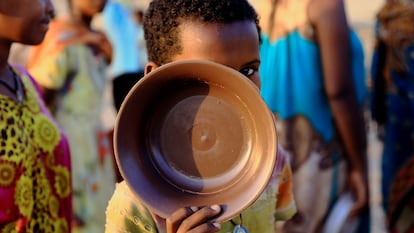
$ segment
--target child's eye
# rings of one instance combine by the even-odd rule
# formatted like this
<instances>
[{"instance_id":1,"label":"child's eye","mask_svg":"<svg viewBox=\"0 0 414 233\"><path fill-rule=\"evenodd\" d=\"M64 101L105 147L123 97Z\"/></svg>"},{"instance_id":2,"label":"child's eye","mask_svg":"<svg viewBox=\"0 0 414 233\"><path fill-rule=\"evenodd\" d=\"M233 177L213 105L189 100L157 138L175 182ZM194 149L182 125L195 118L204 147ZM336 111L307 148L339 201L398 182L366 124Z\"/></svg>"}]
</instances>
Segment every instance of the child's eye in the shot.
<instances>
[{"instance_id":1,"label":"child's eye","mask_svg":"<svg viewBox=\"0 0 414 233\"><path fill-rule=\"evenodd\" d=\"M253 75L253 74L258 70L252 67L247 67L242 69L239 72L246 76L247 77L249 77Z\"/></svg>"}]
</instances>

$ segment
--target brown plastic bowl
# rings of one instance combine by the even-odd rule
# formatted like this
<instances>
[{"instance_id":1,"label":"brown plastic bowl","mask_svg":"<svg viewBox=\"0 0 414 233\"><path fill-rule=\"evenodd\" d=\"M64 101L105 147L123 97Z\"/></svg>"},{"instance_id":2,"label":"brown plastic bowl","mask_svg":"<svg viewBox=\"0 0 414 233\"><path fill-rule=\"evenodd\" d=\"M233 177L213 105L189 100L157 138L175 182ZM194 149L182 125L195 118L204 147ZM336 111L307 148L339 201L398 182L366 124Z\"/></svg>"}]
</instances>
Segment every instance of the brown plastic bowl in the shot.
<instances>
[{"instance_id":1,"label":"brown plastic bowl","mask_svg":"<svg viewBox=\"0 0 414 233\"><path fill-rule=\"evenodd\" d=\"M220 64L202 60L186 60L163 65L141 79L131 90L123 102L116 120L114 138L116 159L122 176L141 201L152 211L158 215L165 218L181 207L221 204L225 211L215 220L222 221L230 219L248 207L260 196L270 179L274 166L277 148L276 131L273 116L262 99L256 86L249 80L238 72Z\"/></svg>"}]
</instances>

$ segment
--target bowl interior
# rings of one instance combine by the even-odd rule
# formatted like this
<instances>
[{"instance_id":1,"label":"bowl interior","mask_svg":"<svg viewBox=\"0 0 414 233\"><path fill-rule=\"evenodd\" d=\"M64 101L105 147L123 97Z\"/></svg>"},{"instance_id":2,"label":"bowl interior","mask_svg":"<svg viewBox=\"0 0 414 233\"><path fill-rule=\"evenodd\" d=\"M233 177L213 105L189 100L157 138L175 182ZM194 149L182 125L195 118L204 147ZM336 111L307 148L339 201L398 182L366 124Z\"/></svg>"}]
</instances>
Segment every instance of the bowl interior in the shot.
<instances>
[{"instance_id":1,"label":"bowl interior","mask_svg":"<svg viewBox=\"0 0 414 233\"><path fill-rule=\"evenodd\" d=\"M153 211L162 217L166 217L179 208L187 206L203 206L213 204L222 204L225 209L219 220L226 220L235 216L255 201L264 189L272 173L276 156L276 131L272 115L263 101L257 89L252 82L236 71L219 64L206 61L191 60L171 63L160 67L143 78L135 85L125 99L116 120L114 142L117 162L124 179L141 200Z\"/></svg>"}]
</instances>

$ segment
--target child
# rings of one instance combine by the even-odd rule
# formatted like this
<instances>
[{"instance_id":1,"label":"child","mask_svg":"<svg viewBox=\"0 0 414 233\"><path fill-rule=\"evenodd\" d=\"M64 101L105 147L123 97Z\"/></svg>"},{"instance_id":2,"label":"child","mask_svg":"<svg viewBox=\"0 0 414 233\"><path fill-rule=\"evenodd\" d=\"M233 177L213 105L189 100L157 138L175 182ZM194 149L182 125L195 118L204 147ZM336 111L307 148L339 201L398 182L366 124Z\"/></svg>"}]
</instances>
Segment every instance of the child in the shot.
<instances>
[{"instance_id":1,"label":"child","mask_svg":"<svg viewBox=\"0 0 414 233\"><path fill-rule=\"evenodd\" d=\"M7 64L8 57L12 43L16 42L29 45L35 45L40 43L48 29L49 22L54 15L54 9L50 0L1 0L0 6L0 133L0 232L70 232L72 212L71 205L71 187L69 147L65 135L63 135L42 101L37 86L29 74L21 68Z\"/></svg>"},{"instance_id":2,"label":"child","mask_svg":"<svg viewBox=\"0 0 414 233\"><path fill-rule=\"evenodd\" d=\"M259 46L260 42L258 22L258 17L255 11L246 0L179 0L175 1L165 0L153 0L144 16L144 29L147 46L149 62L146 67L146 74L160 66L175 61L189 59L201 59L208 60L223 64L240 72L260 87L260 78L258 73L260 62ZM178 210L167 219L163 219L151 212L135 198L133 193L124 182L117 185L115 192L107 208L107 221L106 232L186 232L192 230L192 232L231 232L240 221L238 216L232 221L221 223L207 221L221 212L220 207L216 205L199 208L183 208ZM274 224L276 220L286 220L296 212L290 188L290 167L283 151L279 149L274 173L265 191L256 203L252 207L241 213L243 224L249 232L256 232L261 233L274 232Z\"/></svg>"},{"instance_id":3,"label":"child","mask_svg":"<svg viewBox=\"0 0 414 233\"><path fill-rule=\"evenodd\" d=\"M103 28L113 47L113 57L110 69L110 74L113 81L113 97L116 110L120 110L119 109L123 100L130 89L143 75L146 62L146 50L140 47L140 42L144 43L142 25L136 22L134 12L118 1L108 1L102 15Z\"/></svg>"},{"instance_id":4,"label":"child","mask_svg":"<svg viewBox=\"0 0 414 233\"><path fill-rule=\"evenodd\" d=\"M72 156L73 205L74 219L74 232L102 233L104 229L105 216L104 212L108 201L115 187L115 177L112 152L110 149L107 134L112 129L112 125L106 129L100 119L103 113L105 89L111 84L105 76L107 65L111 58L111 45L103 33L91 29L91 22L94 16L103 10L107 0L68 0L70 11L69 17L62 16L53 21L43 43L33 49L29 59L29 70L42 87L48 105L68 137ZM112 103L106 105L113 107Z\"/></svg>"}]
</instances>

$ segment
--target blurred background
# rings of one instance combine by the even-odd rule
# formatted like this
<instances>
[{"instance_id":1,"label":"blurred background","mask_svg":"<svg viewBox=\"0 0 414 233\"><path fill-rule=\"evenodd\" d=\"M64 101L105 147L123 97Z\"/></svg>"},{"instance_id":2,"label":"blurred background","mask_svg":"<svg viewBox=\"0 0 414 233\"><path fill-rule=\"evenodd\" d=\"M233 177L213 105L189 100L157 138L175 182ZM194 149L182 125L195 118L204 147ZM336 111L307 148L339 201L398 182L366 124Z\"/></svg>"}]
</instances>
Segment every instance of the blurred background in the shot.
<instances>
[{"instance_id":1,"label":"blurred background","mask_svg":"<svg viewBox=\"0 0 414 233\"><path fill-rule=\"evenodd\" d=\"M350 26L356 30L363 43L365 54L367 76L369 79L369 68L371 64L371 60L374 44L374 33L375 15L376 13L384 2L383 0L368 0L364 1L356 0L345 0L348 19ZM375 133L376 129L374 123L370 122L369 124L368 139L369 145L368 152L370 164L369 162L371 197L371 212L373 219L371 233L385 233L383 210L380 205L381 200L380 185L380 180L381 176L380 171L380 167L382 144L377 139Z\"/></svg>"},{"instance_id":2,"label":"blurred background","mask_svg":"<svg viewBox=\"0 0 414 233\"><path fill-rule=\"evenodd\" d=\"M373 50L375 15L385 0L345 0L345 4L349 23L351 27L355 29L363 43L365 54L367 77L369 80L369 69ZM375 124L368 120L369 124L368 138L369 144L369 159L371 198L371 209L373 218L372 233L385 233L383 212L379 205L381 200L380 187L380 157L382 148L382 144L377 139L375 135ZM146 7L150 0L117 0L133 10L140 10L145 11ZM53 0L54 4L57 9L58 14L65 14L67 5L67 0ZM100 23L98 17L96 24ZM369 119L368 113L366 118Z\"/></svg>"}]
</instances>

